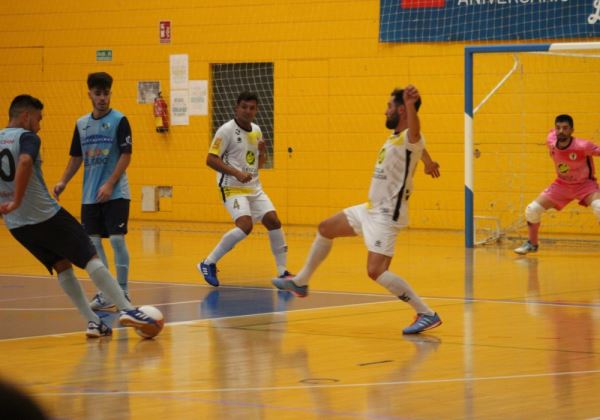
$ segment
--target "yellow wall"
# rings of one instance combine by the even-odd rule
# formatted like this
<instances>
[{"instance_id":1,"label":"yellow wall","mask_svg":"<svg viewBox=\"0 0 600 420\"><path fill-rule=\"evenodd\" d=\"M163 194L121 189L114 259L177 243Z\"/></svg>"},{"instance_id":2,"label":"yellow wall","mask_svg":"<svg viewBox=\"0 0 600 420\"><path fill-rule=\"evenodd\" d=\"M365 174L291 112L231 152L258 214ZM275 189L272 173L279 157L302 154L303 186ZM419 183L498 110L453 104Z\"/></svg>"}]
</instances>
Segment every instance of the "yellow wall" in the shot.
<instances>
[{"instance_id":1,"label":"yellow wall","mask_svg":"<svg viewBox=\"0 0 600 420\"><path fill-rule=\"evenodd\" d=\"M0 109L7 109L11 97L24 91L40 97L46 105L42 131L44 166L47 182L52 185L63 171L76 118L92 109L86 95L85 77L91 71L107 71L115 77L112 106L128 115L134 132L134 158L128 171L133 195L131 218L138 219L193 221L230 221L218 197L214 173L204 165L210 134L209 117L191 116L189 126L173 127L167 136L154 133L152 106L136 104L137 80L160 80L165 94L169 98L169 55L186 53L190 56L189 76L191 80L209 79L210 63L273 61L275 76L275 169L262 171L262 182L285 224L315 224L326 216L346 206L364 201L377 151L386 136L384 112L389 93L394 87L412 83L420 88L424 103L421 112L422 125L432 156L442 164L443 177L437 180L426 178L419 169L411 202L411 226L460 229L463 223L463 44L383 44L378 42L379 1L373 0L331 0L326 2L293 0L155 1L110 1L91 3L72 0L54 1L30 0L26 9L12 7L8 1L0 4L0 84L2 91ZM554 109L540 112L532 106L535 116L524 131L540 164L533 173L536 185L522 194L529 202L552 177L551 162L537 145L552 122ZM173 186L172 211L141 213L141 187L145 185ZM513 137L514 121L523 109L512 109L510 104L476 128L502 137L506 131ZM503 168L486 175L492 165L482 160L484 171L477 187L491 196L480 195L478 205L485 211L493 200ZM489 58L476 90L480 97L503 70L504 61ZM79 173L63 196L63 204L78 215L81 177ZM171 45L159 44L158 25L160 20L171 20L173 37ZM113 62L95 62L97 49L113 49ZM599 128L596 121L579 134L591 134ZM585 102L598 105L598 95L577 100Z\"/></svg>"}]
</instances>

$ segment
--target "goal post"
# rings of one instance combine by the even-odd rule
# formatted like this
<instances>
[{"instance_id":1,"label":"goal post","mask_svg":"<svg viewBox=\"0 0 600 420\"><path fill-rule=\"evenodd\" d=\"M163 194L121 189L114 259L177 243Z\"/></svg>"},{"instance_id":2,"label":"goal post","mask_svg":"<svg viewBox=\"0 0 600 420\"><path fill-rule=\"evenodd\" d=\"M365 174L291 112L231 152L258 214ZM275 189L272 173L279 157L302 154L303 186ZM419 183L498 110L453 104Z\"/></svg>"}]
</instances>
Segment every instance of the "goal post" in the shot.
<instances>
[{"instance_id":1,"label":"goal post","mask_svg":"<svg viewBox=\"0 0 600 420\"><path fill-rule=\"evenodd\" d=\"M484 98L479 105L474 106L474 62L476 55L487 54L512 53L529 53L570 52L592 50L600 50L600 42L574 42L572 43L522 44L466 46L464 52L464 104L465 108L464 125L464 176L465 188L464 192L465 212L465 222L464 226L465 236L465 244L466 248L472 248L476 245L475 236L475 209L474 204L475 200L474 175L474 117L481 106L488 101L513 73L516 67L509 71Z\"/></svg>"}]
</instances>

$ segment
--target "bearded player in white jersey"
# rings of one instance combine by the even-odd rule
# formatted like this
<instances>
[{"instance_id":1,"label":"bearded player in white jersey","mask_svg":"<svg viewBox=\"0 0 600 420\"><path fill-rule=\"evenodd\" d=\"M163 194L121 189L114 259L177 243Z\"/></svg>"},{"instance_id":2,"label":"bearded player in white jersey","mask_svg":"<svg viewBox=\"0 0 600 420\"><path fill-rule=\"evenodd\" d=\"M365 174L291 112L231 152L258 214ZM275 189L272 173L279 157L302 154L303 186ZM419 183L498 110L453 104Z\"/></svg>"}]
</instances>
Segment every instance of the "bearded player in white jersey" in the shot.
<instances>
[{"instance_id":1,"label":"bearded player in white jersey","mask_svg":"<svg viewBox=\"0 0 600 420\"><path fill-rule=\"evenodd\" d=\"M292 277L287 270L287 247L280 221L273 205L269 198L263 191L258 175L266 160L266 146L259 126L253 122L258 110L258 96L251 92L241 92L237 98L234 118L221 126L217 131L210 146L206 164L217 172L217 183L225 206L235 223L235 227L226 233L212 251L197 267L207 283L215 287L219 286L216 263L239 242L246 238L252 231L254 223L261 222L267 229L271 247L275 260L279 278Z\"/></svg>"},{"instance_id":2,"label":"bearded player in white jersey","mask_svg":"<svg viewBox=\"0 0 600 420\"><path fill-rule=\"evenodd\" d=\"M411 305L417 314L414 323L403 329L403 334L415 334L439 326L442 322L439 316L418 296L404 279L388 270L394 253L396 238L400 230L408 225L408 200L412 191L413 177L418 161L422 159L425 164L425 172L433 177L439 177L439 165L433 161L425 149L424 141L417 112L422 102L417 88L409 84L405 89L395 89L392 93L387 105L386 116L386 127L394 130L379 152L370 188L368 202L348 208L321 222L304 267L297 275L291 278L275 278L272 283L279 289L290 291L300 297L307 296L309 279L320 264L324 261L332 247L334 238L361 235L368 249L367 269L369 277L403 301Z\"/></svg>"}]
</instances>

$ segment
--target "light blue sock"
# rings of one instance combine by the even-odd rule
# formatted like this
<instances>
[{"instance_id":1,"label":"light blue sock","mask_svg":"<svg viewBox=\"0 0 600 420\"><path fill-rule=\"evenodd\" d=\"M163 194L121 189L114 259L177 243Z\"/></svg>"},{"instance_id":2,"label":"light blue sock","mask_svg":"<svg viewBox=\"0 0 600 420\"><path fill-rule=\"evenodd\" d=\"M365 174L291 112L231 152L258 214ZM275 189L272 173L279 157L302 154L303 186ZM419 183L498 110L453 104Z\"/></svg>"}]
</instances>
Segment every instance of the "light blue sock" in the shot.
<instances>
[{"instance_id":1,"label":"light blue sock","mask_svg":"<svg viewBox=\"0 0 600 420\"><path fill-rule=\"evenodd\" d=\"M88 274L98 289L112 302L116 305L119 310L130 310L134 308L125 297L123 290L121 290L114 279L106 268L98 258L92 258L88 263L85 268Z\"/></svg>"},{"instance_id":2,"label":"light blue sock","mask_svg":"<svg viewBox=\"0 0 600 420\"><path fill-rule=\"evenodd\" d=\"M70 268L61 272L57 275L59 283L62 288L85 319L89 321L100 322L100 318L91 310L80 283L77 279L72 268Z\"/></svg>"},{"instance_id":3,"label":"light blue sock","mask_svg":"<svg viewBox=\"0 0 600 420\"><path fill-rule=\"evenodd\" d=\"M128 275L130 259L127 247L125 242L124 235L111 235L110 240L114 253L114 257L117 281L122 289L126 292L128 292Z\"/></svg>"},{"instance_id":4,"label":"light blue sock","mask_svg":"<svg viewBox=\"0 0 600 420\"><path fill-rule=\"evenodd\" d=\"M97 253L99 257L107 269L109 267L108 264L107 259L102 243L102 239L101 237L96 235L91 235L90 238L96 249Z\"/></svg>"}]
</instances>

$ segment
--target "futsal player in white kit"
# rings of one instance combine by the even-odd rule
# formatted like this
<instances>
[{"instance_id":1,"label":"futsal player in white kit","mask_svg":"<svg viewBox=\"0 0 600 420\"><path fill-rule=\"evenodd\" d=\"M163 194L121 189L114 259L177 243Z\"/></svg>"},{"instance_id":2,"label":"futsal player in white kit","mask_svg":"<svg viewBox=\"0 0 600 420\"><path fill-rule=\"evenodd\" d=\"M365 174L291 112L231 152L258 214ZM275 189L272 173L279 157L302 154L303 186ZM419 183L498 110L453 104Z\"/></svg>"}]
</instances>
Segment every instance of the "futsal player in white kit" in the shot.
<instances>
[{"instance_id":1,"label":"futsal player in white kit","mask_svg":"<svg viewBox=\"0 0 600 420\"><path fill-rule=\"evenodd\" d=\"M389 270L394 251L397 236L400 230L408 225L408 200L412 192L414 172L420 159L425 162L425 172L434 177L439 177L439 165L432 160L426 150L417 112L422 102L417 88L409 84L405 89L395 89L392 93L387 105L386 116L386 127L394 130L379 151L371 183L368 202L347 208L320 223L317 234L304 266L297 275L291 278L277 278L272 281L277 288L290 291L300 297L307 296L309 280L319 265L324 261L332 247L334 238L361 235L368 250L367 268L368 276L401 300L411 305L417 314L414 322L403 330L403 334L413 334L437 327L442 323L440 318L414 291L407 281Z\"/></svg>"},{"instance_id":2,"label":"futsal player in white kit","mask_svg":"<svg viewBox=\"0 0 600 420\"><path fill-rule=\"evenodd\" d=\"M267 229L272 252L275 258L279 278L286 278L292 276L287 270L287 248L282 227L272 202L262 188L259 178L259 170L266 160L266 146L259 126L253 122L258 110L258 96L251 92L241 92L237 99L234 118L219 127L210 146L206 164L217 172L217 183L225 206L235 223L235 227L226 233L218 244L204 260L198 263L197 267L207 283L215 287L219 286L216 263L239 242L246 238L252 231L254 223L261 222Z\"/></svg>"}]
</instances>

